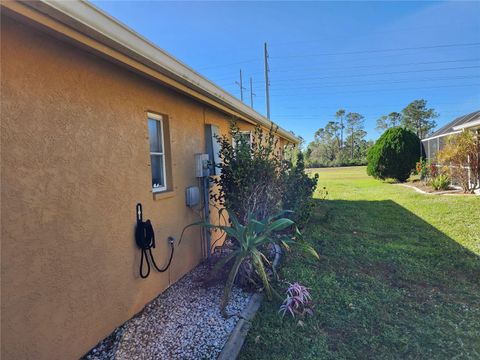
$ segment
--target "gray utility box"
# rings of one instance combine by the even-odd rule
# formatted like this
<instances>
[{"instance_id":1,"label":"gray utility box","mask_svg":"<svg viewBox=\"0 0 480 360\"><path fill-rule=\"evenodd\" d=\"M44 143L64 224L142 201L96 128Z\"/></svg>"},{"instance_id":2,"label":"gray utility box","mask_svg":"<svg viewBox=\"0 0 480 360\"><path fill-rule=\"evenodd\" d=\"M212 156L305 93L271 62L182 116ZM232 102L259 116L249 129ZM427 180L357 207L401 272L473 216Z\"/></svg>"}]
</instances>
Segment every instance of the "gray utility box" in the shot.
<instances>
[{"instance_id":1,"label":"gray utility box","mask_svg":"<svg viewBox=\"0 0 480 360\"><path fill-rule=\"evenodd\" d=\"M209 155L207 154L195 154L195 176L198 178L208 177L210 175L209 170Z\"/></svg>"},{"instance_id":2,"label":"gray utility box","mask_svg":"<svg viewBox=\"0 0 480 360\"><path fill-rule=\"evenodd\" d=\"M196 186L191 186L186 188L186 193L185 191L186 199L186 205L189 207L193 207L199 204L200 202L200 191L198 187Z\"/></svg>"}]
</instances>

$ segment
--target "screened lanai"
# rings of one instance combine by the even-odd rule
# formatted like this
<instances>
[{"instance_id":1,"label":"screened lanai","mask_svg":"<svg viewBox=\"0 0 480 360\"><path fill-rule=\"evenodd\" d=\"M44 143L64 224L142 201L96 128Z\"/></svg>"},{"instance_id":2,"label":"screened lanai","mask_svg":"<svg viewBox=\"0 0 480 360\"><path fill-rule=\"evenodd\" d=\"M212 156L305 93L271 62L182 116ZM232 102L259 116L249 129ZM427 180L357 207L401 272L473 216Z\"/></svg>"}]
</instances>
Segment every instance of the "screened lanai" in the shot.
<instances>
[{"instance_id":1,"label":"screened lanai","mask_svg":"<svg viewBox=\"0 0 480 360\"><path fill-rule=\"evenodd\" d=\"M479 110L472 113L458 117L432 134L428 137L422 140L423 148L424 146L425 157L429 160L434 161L436 157L437 152L442 149L448 137L453 134L459 133L465 130L472 130L478 132L480 128L480 110Z\"/></svg>"}]
</instances>

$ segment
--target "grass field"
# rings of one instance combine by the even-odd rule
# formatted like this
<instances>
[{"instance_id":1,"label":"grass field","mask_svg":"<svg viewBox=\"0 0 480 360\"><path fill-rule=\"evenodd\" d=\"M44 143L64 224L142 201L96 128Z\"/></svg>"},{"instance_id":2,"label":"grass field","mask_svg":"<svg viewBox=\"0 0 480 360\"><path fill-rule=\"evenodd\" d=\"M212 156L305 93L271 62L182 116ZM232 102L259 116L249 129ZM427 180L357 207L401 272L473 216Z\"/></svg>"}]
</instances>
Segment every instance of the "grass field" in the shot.
<instances>
[{"instance_id":1,"label":"grass field","mask_svg":"<svg viewBox=\"0 0 480 360\"><path fill-rule=\"evenodd\" d=\"M303 233L321 255L320 263L296 254L287 254L279 276L285 281L298 281L311 288L315 303L315 316L303 319L281 318L277 312L281 301L264 302L254 321L241 354L241 359L462 359L480 359L480 198L472 196L444 196L419 194L412 189L375 180L366 176L364 167L317 170L320 176L319 186L328 188L328 197L324 200L319 199L311 223Z\"/></svg>"}]
</instances>

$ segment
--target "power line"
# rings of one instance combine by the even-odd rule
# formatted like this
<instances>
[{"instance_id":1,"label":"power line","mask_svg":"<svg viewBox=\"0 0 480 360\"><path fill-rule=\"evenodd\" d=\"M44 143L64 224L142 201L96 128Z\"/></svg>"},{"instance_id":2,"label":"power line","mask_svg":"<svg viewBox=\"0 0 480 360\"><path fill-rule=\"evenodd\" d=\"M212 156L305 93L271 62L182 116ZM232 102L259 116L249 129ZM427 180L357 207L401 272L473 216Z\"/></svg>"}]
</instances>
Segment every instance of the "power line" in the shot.
<instances>
[{"instance_id":1,"label":"power line","mask_svg":"<svg viewBox=\"0 0 480 360\"><path fill-rule=\"evenodd\" d=\"M316 103L315 106L288 106L278 109L287 117L295 117L299 116L304 117L310 116L314 117L318 117L320 115L305 115L307 114L298 115L298 111L321 111L321 109L326 109L330 110L334 112L338 110L339 106L338 105L318 106ZM369 103L367 104L363 103L357 104L342 104L341 108L348 109L370 109L389 109L401 109L406 106L406 102L400 104L373 104ZM430 105L437 108L447 105L458 105L458 102L443 102L429 101ZM473 100L468 102L464 103L464 105L469 106L473 105L478 106L478 101ZM333 113L328 116L334 117ZM295 114L291 114L288 112L295 112ZM364 110L367 111L374 111L372 110Z\"/></svg>"},{"instance_id":2,"label":"power line","mask_svg":"<svg viewBox=\"0 0 480 360\"><path fill-rule=\"evenodd\" d=\"M480 58L474 58L470 59L459 59L455 60L435 61L424 62L404 63L391 64L377 65L364 65L344 67L343 66L331 68L332 67L322 67L302 68L302 70L313 70L320 69L325 71L336 70L358 69L363 68L376 68L389 67L402 66L423 65L427 65L449 63L469 62L474 61L480 61ZM292 69L291 67L286 69L273 69L272 73L275 74L279 73L292 72L298 72L298 69ZM232 75L227 77L215 78L216 82L227 80L233 80ZM262 74L264 72L256 72L251 75Z\"/></svg>"},{"instance_id":3,"label":"power line","mask_svg":"<svg viewBox=\"0 0 480 360\"><path fill-rule=\"evenodd\" d=\"M405 107L405 104L400 105L396 104L387 104L383 103L379 104L370 104L372 103L366 104L363 103L354 105L350 104L345 104L341 106L346 109L351 108L356 108L360 107L365 108L398 108ZM306 106L287 106L283 109L296 110L305 110L305 108L333 109L337 109L338 107L337 105L319 106L317 104ZM441 102L429 101L429 105L430 104L435 107L446 105L458 105L458 102ZM465 103L478 105L478 101L474 100Z\"/></svg>"},{"instance_id":4,"label":"power line","mask_svg":"<svg viewBox=\"0 0 480 360\"><path fill-rule=\"evenodd\" d=\"M457 25L460 23L453 24L450 20L450 22L442 24L438 23L431 25L426 25L408 28L386 30L382 30L381 33L375 32L371 34L368 34L368 36L376 36L391 33L407 32L412 31L423 29L433 28L437 28L441 26L451 27L453 25ZM289 42L275 42L270 45L276 46L281 45L279 46L286 45L308 43L316 43L331 40L347 38L351 38L351 35L343 35L339 36L324 36L317 40L287 41ZM368 30L376 30L375 28L367 29Z\"/></svg>"},{"instance_id":5,"label":"power line","mask_svg":"<svg viewBox=\"0 0 480 360\"><path fill-rule=\"evenodd\" d=\"M480 87L480 83L478 84L473 84L451 85L442 85L423 87L398 88L396 89L392 88L382 89L356 90L346 91L342 91L330 92L332 91L324 92L315 92L315 95L341 95L355 93L381 93L386 91L390 92L410 90L425 89L451 88L458 88L476 86ZM272 94L276 97L292 97L292 93L279 93L277 94ZM315 99L314 95L309 97L312 99ZM307 107L309 106L305 105L301 108Z\"/></svg>"},{"instance_id":6,"label":"power line","mask_svg":"<svg viewBox=\"0 0 480 360\"><path fill-rule=\"evenodd\" d=\"M337 78L345 78L358 77L371 76L384 75L403 74L423 72L430 72L452 70L468 69L472 69L479 68L480 66L468 66L466 67L453 67L445 68L429 69L413 70L392 72L374 73L346 75L333 75L321 77L296 78L279 79L277 82L285 82L307 80L320 80L332 78L332 79ZM232 85L229 83L223 83L225 84L216 83L220 86L225 86ZM259 82L253 82L256 83L261 83Z\"/></svg>"},{"instance_id":7,"label":"power line","mask_svg":"<svg viewBox=\"0 0 480 360\"><path fill-rule=\"evenodd\" d=\"M346 55L361 54L365 53L369 54L372 53L393 52L398 51L421 50L441 48L461 47L476 46L480 45L480 43L476 42L476 43L451 44L436 45L430 46L411 47L401 48L379 49L363 50L347 52L325 53L314 54L298 55L278 56L272 57L273 59L288 58L297 58L312 57L325 56Z\"/></svg>"},{"instance_id":8,"label":"power line","mask_svg":"<svg viewBox=\"0 0 480 360\"><path fill-rule=\"evenodd\" d=\"M276 89L281 90L308 90L323 89L327 87L342 87L359 86L380 85L384 85L386 81L382 80L383 81L367 82L341 83L324 83L320 85L302 86L296 87L292 87L286 86L280 88L276 87ZM405 79L394 81L388 81L388 84L409 83L421 82L436 81L452 80L471 79L476 79L480 78L480 76L459 76L436 78L410 79Z\"/></svg>"},{"instance_id":9,"label":"power line","mask_svg":"<svg viewBox=\"0 0 480 360\"><path fill-rule=\"evenodd\" d=\"M440 61L416 62L407 63L387 64L381 64L367 65L349 66L347 67L343 66L330 68L332 67L324 67L302 68L302 70L310 70L321 69L326 71L333 70L359 69L362 68L372 68L391 67L402 66L423 65L427 65L448 63L469 62L473 61L477 62L480 61L480 58L473 58L469 59L448 60ZM292 69L291 67L286 69L273 69L273 73L283 72L291 72L293 71L298 72L298 69Z\"/></svg>"},{"instance_id":10,"label":"power line","mask_svg":"<svg viewBox=\"0 0 480 360\"><path fill-rule=\"evenodd\" d=\"M335 94L337 95L355 93L364 93L375 92L379 93L387 91L403 91L408 90L427 89L448 88L469 87L473 86L478 87L476 86L480 87L480 83L476 84L472 84L452 85L441 86L419 87L404 88L394 89L390 88L386 89L377 89L352 91L338 92L332 92L322 93L325 94ZM284 97L286 96L291 98L292 94L287 94L283 93L285 94L273 94L277 97ZM323 94L318 92L315 94Z\"/></svg>"},{"instance_id":11,"label":"power line","mask_svg":"<svg viewBox=\"0 0 480 360\"><path fill-rule=\"evenodd\" d=\"M430 69L416 70L402 71L392 72L370 73L364 74L342 75L338 75L319 77L298 78L294 78L282 79L276 81L278 82L298 81L307 80L318 80L331 78L352 77L374 76L381 75L407 74L408 73L430 72L435 71L457 70L468 69L480 68L480 66L466 66L462 67L454 67L444 68Z\"/></svg>"},{"instance_id":12,"label":"power line","mask_svg":"<svg viewBox=\"0 0 480 360\"><path fill-rule=\"evenodd\" d=\"M440 48L463 47L472 46L476 46L480 45L480 43L458 43L454 44L449 44L429 46L413 47L402 48L380 49L363 50L348 52L326 53L316 54L296 55L271 57L275 59L288 58L316 57L319 56L348 55L355 54L363 54L387 52L403 51L412 50L419 50ZM247 60L236 61L238 62L227 63L197 68L198 71L212 69L222 68L234 65L256 62L260 62L260 59L245 59Z\"/></svg>"},{"instance_id":13,"label":"power line","mask_svg":"<svg viewBox=\"0 0 480 360\"><path fill-rule=\"evenodd\" d=\"M196 70L205 70L215 68L223 67L227 67L233 65L243 64L245 63L258 62L262 60L256 59L250 59L248 60L241 61L225 64L212 66L206 67L197 68Z\"/></svg>"}]
</instances>

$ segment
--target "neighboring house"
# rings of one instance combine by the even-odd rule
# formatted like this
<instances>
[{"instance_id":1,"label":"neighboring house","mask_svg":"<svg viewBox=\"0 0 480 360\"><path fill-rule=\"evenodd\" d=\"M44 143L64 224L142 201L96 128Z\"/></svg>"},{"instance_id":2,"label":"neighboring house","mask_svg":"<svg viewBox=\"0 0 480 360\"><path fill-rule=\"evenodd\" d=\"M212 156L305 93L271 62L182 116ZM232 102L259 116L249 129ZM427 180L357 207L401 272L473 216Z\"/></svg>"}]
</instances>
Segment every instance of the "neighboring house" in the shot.
<instances>
[{"instance_id":1,"label":"neighboring house","mask_svg":"<svg viewBox=\"0 0 480 360\"><path fill-rule=\"evenodd\" d=\"M427 159L436 163L436 154L445 146L447 138L452 135L457 134L463 131L473 131L480 139L480 110L472 113L461 116L436 131L427 138L423 139L422 142ZM455 185L455 179L452 180ZM437 164L440 166L443 164Z\"/></svg>"},{"instance_id":2,"label":"neighboring house","mask_svg":"<svg viewBox=\"0 0 480 360\"><path fill-rule=\"evenodd\" d=\"M430 135L430 136L422 140L427 160L428 159L434 161L436 157L437 152L442 149L446 142L447 137L465 130L475 131L477 134L480 130L480 110L469 114L461 116L455 119Z\"/></svg>"},{"instance_id":3,"label":"neighboring house","mask_svg":"<svg viewBox=\"0 0 480 360\"><path fill-rule=\"evenodd\" d=\"M143 204L144 218L151 219L155 230L157 247L153 250L158 264L164 266L169 252L167 236L178 238L184 226L199 219L198 212L186 206L185 188L202 183L196 176L195 154L208 152L213 133L227 134L230 119L236 118L242 131L251 131L257 124L268 130L272 125L269 120L106 14L85 1L44 1L30 2L2 1L1 6L1 218L2 253L1 314L1 359L73 359L81 356L118 326L139 312L148 302L198 264L204 255L201 232L198 228L189 229L175 253L171 267L164 273L152 272L146 280L139 277L140 252L134 241L137 202ZM277 132L280 147L299 142L298 138L280 128Z\"/></svg>"}]
</instances>

